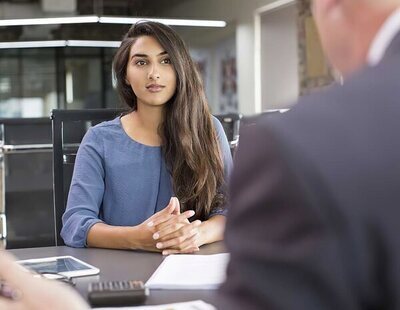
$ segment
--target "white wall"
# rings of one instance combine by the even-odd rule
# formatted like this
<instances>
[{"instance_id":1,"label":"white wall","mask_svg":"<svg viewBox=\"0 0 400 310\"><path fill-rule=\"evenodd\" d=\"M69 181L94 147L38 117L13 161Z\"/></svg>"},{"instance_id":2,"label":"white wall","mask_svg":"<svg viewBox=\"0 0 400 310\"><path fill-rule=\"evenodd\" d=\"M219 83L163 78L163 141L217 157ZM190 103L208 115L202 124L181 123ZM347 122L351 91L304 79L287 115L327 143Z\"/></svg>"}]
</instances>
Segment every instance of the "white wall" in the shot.
<instances>
[{"instance_id":1,"label":"white wall","mask_svg":"<svg viewBox=\"0 0 400 310\"><path fill-rule=\"evenodd\" d=\"M165 16L185 18L220 19L236 25L236 47L237 55L238 93L239 111L244 114L253 114L256 112L255 103L255 95L254 48L254 14L255 10L268 4L275 0L191 0L172 8L169 12L165 12Z\"/></svg>"},{"instance_id":2,"label":"white wall","mask_svg":"<svg viewBox=\"0 0 400 310\"><path fill-rule=\"evenodd\" d=\"M39 3L31 4L19 3L18 5L5 2L1 3L0 1L0 19L26 18L28 18L43 17L43 13L42 11Z\"/></svg>"},{"instance_id":3,"label":"white wall","mask_svg":"<svg viewBox=\"0 0 400 310\"><path fill-rule=\"evenodd\" d=\"M299 92L298 63L298 46L297 23L297 6L294 4L261 14L261 25L260 29L261 39L260 43L261 51L261 70L260 74L261 98L261 107L263 111L270 109L280 109L289 107L297 99Z\"/></svg>"},{"instance_id":4,"label":"white wall","mask_svg":"<svg viewBox=\"0 0 400 310\"><path fill-rule=\"evenodd\" d=\"M63 12L64 13L72 13L76 11L77 7L77 0L41 0L41 5L44 12L52 12L59 13Z\"/></svg>"},{"instance_id":5,"label":"white wall","mask_svg":"<svg viewBox=\"0 0 400 310\"><path fill-rule=\"evenodd\" d=\"M214 109L214 101L210 99L215 98L214 87L215 83L214 78L216 77L212 74L211 70L213 67L213 59L212 50L208 48L198 48L194 49L190 49L190 52L192 59L198 63L202 63L204 66L202 74L204 87L205 88L206 96L212 109Z\"/></svg>"},{"instance_id":6,"label":"white wall","mask_svg":"<svg viewBox=\"0 0 400 310\"><path fill-rule=\"evenodd\" d=\"M214 58L213 73L216 78L214 79L216 87L215 92L215 96L218 100L215 110L216 113L230 113L238 111L237 86L237 71L234 65L237 64L235 37L231 37L219 42L214 49ZM224 64L227 67L223 67L223 62L228 62ZM233 66L229 65L234 62Z\"/></svg>"},{"instance_id":7,"label":"white wall","mask_svg":"<svg viewBox=\"0 0 400 310\"><path fill-rule=\"evenodd\" d=\"M213 114L223 113L237 112L237 92L234 92L235 85L237 88L237 81L227 86L233 86L226 90L225 95L222 91L222 83L223 85L222 74L223 70L222 65L222 61L232 58L236 59L236 51L235 36L230 36L213 44L205 48L194 48L190 49L191 57L198 63L203 65L203 69L202 73L205 90L209 105ZM229 82L232 82L236 79L232 78Z\"/></svg>"},{"instance_id":8,"label":"white wall","mask_svg":"<svg viewBox=\"0 0 400 310\"><path fill-rule=\"evenodd\" d=\"M0 2L0 19L27 18L37 18L47 16L56 16L54 15L67 16L75 14L77 4L76 1L78 0L41 0L40 3L17 3Z\"/></svg>"}]
</instances>

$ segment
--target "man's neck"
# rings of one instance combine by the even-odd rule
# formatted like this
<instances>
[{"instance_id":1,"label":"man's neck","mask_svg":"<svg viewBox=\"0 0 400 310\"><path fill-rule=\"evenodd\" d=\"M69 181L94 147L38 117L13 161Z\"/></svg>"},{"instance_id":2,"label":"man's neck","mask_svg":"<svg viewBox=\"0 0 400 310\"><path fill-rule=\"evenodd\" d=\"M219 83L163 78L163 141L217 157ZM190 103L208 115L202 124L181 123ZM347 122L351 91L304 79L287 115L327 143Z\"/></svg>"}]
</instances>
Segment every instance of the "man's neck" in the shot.
<instances>
[{"instance_id":1,"label":"man's neck","mask_svg":"<svg viewBox=\"0 0 400 310\"><path fill-rule=\"evenodd\" d=\"M349 16L348 20L349 20L352 36L353 45L351 49L351 55L349 55L349 59L351 60L350 65L346 68L346 72L342 72L343 76L346 78L363 67L368 64L368 62L370 51L377 37L388 20L395 10L392 8L379 8L379 9L361 1L362 2L357 2L358 6L353 2L349 2L347 9Z\"/></svg>"}]
</instances>

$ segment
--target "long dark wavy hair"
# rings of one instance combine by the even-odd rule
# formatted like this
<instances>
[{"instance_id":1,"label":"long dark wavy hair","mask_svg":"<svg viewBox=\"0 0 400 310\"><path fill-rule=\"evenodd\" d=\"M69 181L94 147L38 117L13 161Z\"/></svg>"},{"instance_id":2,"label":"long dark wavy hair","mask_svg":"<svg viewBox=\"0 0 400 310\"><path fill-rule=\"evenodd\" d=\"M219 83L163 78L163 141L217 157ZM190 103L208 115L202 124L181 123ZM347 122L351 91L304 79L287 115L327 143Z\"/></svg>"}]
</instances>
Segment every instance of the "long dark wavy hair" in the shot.
<instances>
[{"instance_id":1,"label":"long dark wavy hair","mask_svg":"<svg viewBox=\"0 0 400 310\"><path fill-rule=\"evenodd\" d=\"M113 67L116 76L117 90L122 101L130 107L132 112L137 109L137 98L132 89L126 82L126 73L131 47L139 36L151 36L156 39L168 54L176 74L177 84L175 93L165 107L163 120L158 129L162 142L162 152L172 177L173 189L181 204L181 211L192 210L196 212L194 218L202 220L207 219L211 211L222 208L226 200L225 193L224 170L221 152L213 122L207 103L201 78L196 66L192 59L184 42L173 29L163 24L149 21L141 21L132 26L125 36L114 58Z\"/></svg>"}]
</instances>

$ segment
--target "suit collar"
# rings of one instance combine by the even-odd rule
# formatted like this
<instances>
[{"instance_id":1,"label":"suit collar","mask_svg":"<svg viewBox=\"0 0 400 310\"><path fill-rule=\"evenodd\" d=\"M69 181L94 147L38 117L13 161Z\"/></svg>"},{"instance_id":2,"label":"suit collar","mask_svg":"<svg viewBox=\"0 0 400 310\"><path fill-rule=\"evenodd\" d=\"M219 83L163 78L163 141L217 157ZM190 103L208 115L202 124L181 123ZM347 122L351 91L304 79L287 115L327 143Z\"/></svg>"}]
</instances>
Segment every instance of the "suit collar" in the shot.
<instances>
[{"instance_id":1,"label":"suit collar","mask_svg":"<svg viewBox=\"0 0 400 310\"><path fill-rule=\"evenodd\" d=\"M374 66L378 64L388 53L392 53L392 48L397 48L398 44L397 43L400 39L400 7L392 13L386 20L381 27L373 40L368 53L367 61L370 66Z\"/></svg>"},{"instance_id":2,"label":"suit collar","mask_svg":"<svg viewBox=\"0 0 400 310\"><path fill-rule=\"evenodd\" d=\"M384 58L390 57L392 56L400 53L400 31L399 31L387 49L385 53Z\"/></svg>"}]
</instances>

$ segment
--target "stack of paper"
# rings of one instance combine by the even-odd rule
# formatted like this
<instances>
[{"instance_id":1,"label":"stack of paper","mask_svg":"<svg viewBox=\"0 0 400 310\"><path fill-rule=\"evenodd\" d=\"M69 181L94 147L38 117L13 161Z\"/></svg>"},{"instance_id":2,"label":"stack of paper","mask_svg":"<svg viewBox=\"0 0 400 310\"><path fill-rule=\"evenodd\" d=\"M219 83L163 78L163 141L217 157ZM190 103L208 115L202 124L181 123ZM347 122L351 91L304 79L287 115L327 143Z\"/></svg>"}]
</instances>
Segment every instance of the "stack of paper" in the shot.
<instances>
[{"instance_id":1,"label":"stack of paper","mask_svg":"<svg viewBox=\"0 0 400 310\"><path fill-rule=\"evenodd\" d=\"M184 302L180 303L168 304L152 306L144 306L130 307L108 308L96 308L99 310L216 310L216 308L212 305L204 302L200 300L195 300L197 301Z\"/></svg>"},{"instance_id":2,"label":"stack of paper","mask_svg":"<svg viewBox=\"0 0 400 310\"><path fill-rule=\"evenodd\" d=\"M221 253L223 254L205 255L171 255L167 257L163 261L147 282L146 286L151 289L207 289L216 289L223 283L226 277L226 269L229 259L229 253Z\"/></svg>"}]
</instances>

